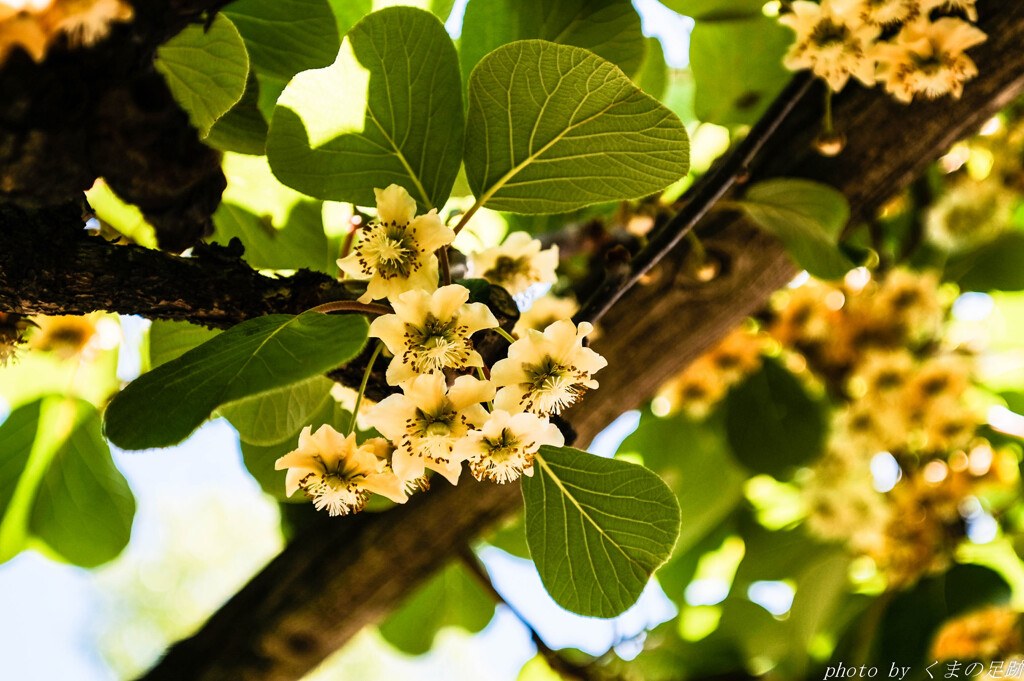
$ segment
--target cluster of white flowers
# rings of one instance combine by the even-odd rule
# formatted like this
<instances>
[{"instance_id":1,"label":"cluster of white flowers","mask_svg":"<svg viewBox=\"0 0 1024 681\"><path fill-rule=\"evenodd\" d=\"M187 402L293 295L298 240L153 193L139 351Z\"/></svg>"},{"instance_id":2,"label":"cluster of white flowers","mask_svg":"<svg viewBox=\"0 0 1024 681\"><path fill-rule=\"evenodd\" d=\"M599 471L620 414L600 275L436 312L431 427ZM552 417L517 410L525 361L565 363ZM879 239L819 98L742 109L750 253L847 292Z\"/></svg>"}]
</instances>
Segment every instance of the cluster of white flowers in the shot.
<instances>
[{"instance_id":1,"label":"cluster of white flowers","mask_svg":"<svg viewBox=\"0 0 1024 681\"><path fill-rule=\"evenodd\" d=\"M542 297L544 307L558 307L563 315L542 328L517 327L518 339L511 338L507 356L487 368L472 339L475 333L500 326L486 304L469 302L470 290L458 284L440 285L437 249L449 247L455 236L434 211L416 217L416 204L405 189L395 184L377 191L377 219L365 227L351 253L337 263L345 274L369 281L360 302L386 299L394 312L373 319L369 336L378 339L392 356L386 372L387 383L400 389L368 410L369 423L383 436L357 445L355 433L344 436L325 424L315 434L307 427L300 436L298 448L276 461L277 470L288 469L287 494L301 490L330 515L343 515L361 510L372 492L403 503L411 491L423 487L427 469L457 485L464 461L476 479L505 483L533 473L534 457L542 445L562 446L565 438L549 418L575 403L586 390L599 387L592 375L607 364L602 357L582 344L593 328L589 323L574 324L568 319L571 309ZM534 284L555 282L558 247L547 248L524 232L510 233L503 245L468 255L469 273L520 295Z\"/></svg>"},{"instance_id":2,"label":"cluster of white flowers","mask_svg":"<svg viewBox=\"0 0 1024 681\"><path fill-rule=\"evenodd\" d=\"M821 0L820 4L804 0L796 0L792 5L792 11L781 16L779 21L796 32L796 40L785 57L784 64L791 70L809 69L827 82L833 91L839 92L852 76L868 87L880 83L898 100L909 103L918 95L933 99L948 94L959 98L965 82L978 74L976 65L964 52L986 40L987 35L971 22L977 19L975 0Z\"/></svg>"}]
</instances>

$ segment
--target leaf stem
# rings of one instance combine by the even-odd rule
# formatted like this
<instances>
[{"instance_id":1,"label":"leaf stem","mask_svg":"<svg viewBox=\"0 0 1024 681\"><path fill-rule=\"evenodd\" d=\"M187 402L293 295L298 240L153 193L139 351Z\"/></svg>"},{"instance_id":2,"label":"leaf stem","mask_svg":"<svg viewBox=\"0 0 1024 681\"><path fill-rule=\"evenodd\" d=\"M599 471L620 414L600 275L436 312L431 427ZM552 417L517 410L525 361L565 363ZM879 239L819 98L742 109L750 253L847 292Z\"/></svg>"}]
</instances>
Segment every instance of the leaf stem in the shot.
<instances>
[{"instance_id":1,"label":"leaf stem","mask_svg":"<svg viewBox=\"0 0 1024 681\"><path fill-rule=\"evenodd\" d=\"M373 367L378 356L381 352L383 348L383 342L378 342L376 347L367 363L356 398L346 436L351 434L355 431L358 413Z\"/></svg>"},{"instance_id":2,"label":"leaf stem","mask_svg":"<svg viewBox=\"0 0 1024 681\"><path fill-rule=\"evenodd\" d=\"M512 343L516 342L516 339L510 334L499 326L491 329L500 335L511 344Z\"/></svg>"},{"instance_id":3,"label":"leaf stem","mask_svg":"<svg viewBox=\"0 0 1024 681\"><path fill-rule=\"evenodd\" d=\"M438 250L438 257L444 285L446 286L452 283L449 258L448 252L449 248L447 245Z\"/></svg>"},{"instance_id":4,"label":"leaf stem","mask_svg":"<svg viewBox=\"0 0 1024 681\"><path fill-rule=\"evenodd\" d=\"M489 196L485 194L484 196L476 200L472 206L463 214L453 230L456 235L463 229L465 225L482 206L484 202Z\"/></svg>"},{"instance_id":5,"label":"leaf stem","mask_svg":"<svg viewBox=\"0 0 1024 681\"><path fill-rule=\"evenodd\" d=\"M333 301L313 307L308 310L324 313L339 311L360 312L376 315L392 314L393 310L389 307L385 305L373 303L360 303L356 301Z\"/></svg>"},{"instance_id":6,"label":"leaf stem","mask_svg":"<svg viewBox=\"0 0 1024 681\"><path fill-rule=\"evenodd\" d=\"M489 376L485 372L485 367L477 367L476 369L478 377L481 381L485 381L489 380ZM493 401L489 400L485 402L488 412L493 412L494 410Z\"/></svg>"}]
</instances>

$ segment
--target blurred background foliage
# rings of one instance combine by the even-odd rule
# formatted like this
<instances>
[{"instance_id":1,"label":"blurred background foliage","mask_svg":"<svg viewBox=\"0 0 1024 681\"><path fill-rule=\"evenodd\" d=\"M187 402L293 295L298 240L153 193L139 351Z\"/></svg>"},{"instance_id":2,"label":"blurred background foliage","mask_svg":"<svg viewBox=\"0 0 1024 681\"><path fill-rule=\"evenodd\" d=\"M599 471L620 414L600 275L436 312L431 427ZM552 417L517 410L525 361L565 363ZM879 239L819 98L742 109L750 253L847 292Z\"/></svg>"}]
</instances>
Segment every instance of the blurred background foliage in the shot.
<instances>
[{"instance_id":1,"label":"blurred background foliage","mask_svg":"<svg viewBox=\"0 0 1024 681\"><path fill-rule=\"evenodd\" d=\"M309 677L318 681L392 678L555 679L559 665L587 678L652 680L737 675L819 678L828 664L911 664L918 678L931 660L1019 660L1024 654L1020 612L1024 611L1024 507L1020 483L1024 410L1024 105L1018 101L986 123L978 136L957 143L905 192L893 197L870 223L846 225L835 251L859 266L829 281L803 274L685 371L668 379L641 412L626 413L595 442L591 451L642 463L658 472L678 495L685 519L675 553L633 611L601 626L559 612L542 591L528 560L521 518L513 519L429 581L375 629L366 631ZM50 572L28 548L52 561L96 569L75 587L90 604L90 625L77 633L102 657L92 678L132 678L153 663L168 644L189 634L269 558L313 511L283 498L283 475L270 464L290 448L301 425L346 421L355 394L324 380L221 410L234 429L216 421L181 448L145 458L111 450L99 435L97 415L121 383L180 354L216 333L195 326L100 314L19 321L0 314L0 332L22 340L15 360L1 370L0 551L0 592L45 593ZM743 134L789 78L780 61L791 36L774 21L780 3L683 0L603 1L622 39L597 36L584 21L575 42L614 61L682 118L692 136L694 173L659 197L554 216L519 216L483 210L455 244L466 251L496 244L509 230L524 230L563 247L559 280L520 321L520 329L570 315L611 247L634 248L676 208L681 193ZM336 275L335 257L366 215L361 207L309 199L278 183L261 154L273 101L293 74L330 63L344 32L371 7L370 0L293 3L320 21L303 59L272 60L258 18L261 0L239 0L226 8L252 58L243 98L213 126L206 143L222 151L228 184L212 241L239 239L253 268L281 272L306 267ZM488 50L516 38L550 37L535 2L419 2L440 17L460 42L464 74ZM97 216L89 226L108 237L154 247L152 228L99 181L88 194ZM31 611L26 604L2 614L4 658L36 660L11 613ZM693 271L706 280L716 275L714 258L694 248ZM460 180L444 215L466 210L468 190ZM480 559L498 591L480 580Z\"/></svg>"}]
</instances>

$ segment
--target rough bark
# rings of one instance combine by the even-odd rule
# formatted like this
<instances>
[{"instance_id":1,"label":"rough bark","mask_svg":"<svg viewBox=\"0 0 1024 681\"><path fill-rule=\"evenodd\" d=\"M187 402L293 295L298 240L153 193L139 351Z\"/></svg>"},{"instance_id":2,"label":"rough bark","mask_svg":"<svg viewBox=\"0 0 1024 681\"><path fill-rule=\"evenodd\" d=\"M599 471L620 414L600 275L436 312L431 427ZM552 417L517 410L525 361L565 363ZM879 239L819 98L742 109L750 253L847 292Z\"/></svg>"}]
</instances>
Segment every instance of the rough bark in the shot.
<instances>
[{"instance_id":1,"label":"rough bark","mask_svg":"<svg viewBox=\"0 0 1024 681\"><path fill-rule=\"evenodd\" d=\"M442 483L396 511L331 522L324 520L295 540L268 567L230 601L195 636L176 645L144 679L238 680L283 681L299 678L362 628L375 622L489 524L519 507L518 487L466 484L453 489ZM856 217L870 216L880 203L907 184L921 169L1024 90L1024 53L1018 37L1024 33L1024 6L981 1L978 6L990 41L973 52L982 75L968 86L963 99L899 105L877 91L849 90L836 104L836 122L849 139L847 150L837 158L825 159L810 151L821 113L817 89L788 116L750 169L753 180L782 175L809 177L835 185L849 197ZM722 258L723 273L709 284L691 281L682 266L687 250L679 247L622 297L602 320L603 335L594 347L610 360L600 376L602 387L566 415L585 443L619 414L642 403L663 380L686 365L748 313L763 305L768 295L791 277L795 270L778 244L743 221L718 214L698 226L708 249Z\"/></svg>"}]
</instances>

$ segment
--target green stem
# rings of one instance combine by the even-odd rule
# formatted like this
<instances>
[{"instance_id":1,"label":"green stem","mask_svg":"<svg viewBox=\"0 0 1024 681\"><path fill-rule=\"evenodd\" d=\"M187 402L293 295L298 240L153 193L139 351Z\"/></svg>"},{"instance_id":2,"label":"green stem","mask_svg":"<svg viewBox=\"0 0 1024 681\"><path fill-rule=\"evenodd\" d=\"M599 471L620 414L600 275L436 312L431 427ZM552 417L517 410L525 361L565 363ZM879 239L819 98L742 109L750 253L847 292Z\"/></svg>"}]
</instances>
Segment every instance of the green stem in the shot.
<instances>
[{"instance_id":1,"label":"green stem","mask_svg":"<svg viewBox=\"0 0 1024 681\"><path fill-rule=\"evenodd\" d=\"M351 434L355 431L358 413L373 367L378 356L381 352L383 348L383 343L379 342L368 361L366 369L363 375L354 406L348 430L346 436Z\"/></svg>"},{"instance_id":2,"label":"green stem","mask_svg":"<svg viewBox=\"0 0 1024 681\"><path fill-rule=\"evenodd\" d=\"M706 262L707 258L706 250L695 233L692 230L686 233L686 239L689 243L693 255L698 266L702 265Z\"/></svg>"},{"instance_id":3,"label":"green stem","mask_svg":"<svg viewBox=\"0 0 1024 681\"><path fill-rule=\"evenodd\" d=\"M488 379L486 375L483 367L477 367L476 370L478 376L481 381L487 381ZM486 404L488 412L493 412L494 409L492 401L488 400Z\"/></svg>"},{"instance_id":4,"label":"green stem","mask_svg":"<svg viewBox=\"0 0 1024 681\"><path fill-rule=\"evenodd\" d=\"M479 209L483 204L486 197L482 199L478 199L461 217L455 228L453 230L456 235L463 229L465 225Z\"/></svg>"},{"instance_id":5,"label":"green stem","mask_svg":"<svg viewBox=\"0 0 1024 681\"><path fill-rule=\"evenodd\" d=\"M510 344L516 342L516 339L511 335L500 327L495 327L493 330L507 340Z\"/></svg>"},{"instance_id":6,"label":"green stem","mask_svg":"<svg viewBox=\"0 0 1024 681\"><path fill-rule=\"evenodd\" d=\"M833 93L831 86L826 86L825 93L824 132L827 134L833 133L832 101Z\"/></svg>"}]
</instances>

